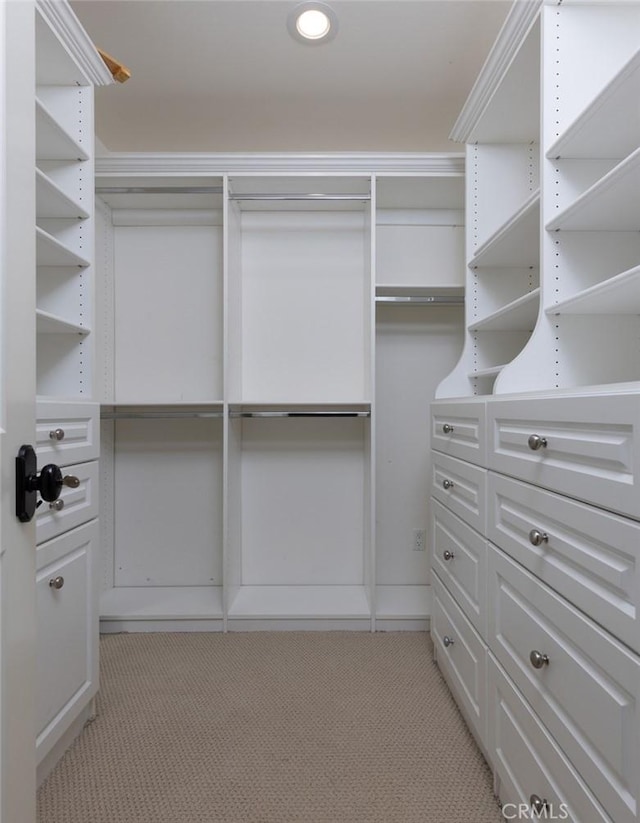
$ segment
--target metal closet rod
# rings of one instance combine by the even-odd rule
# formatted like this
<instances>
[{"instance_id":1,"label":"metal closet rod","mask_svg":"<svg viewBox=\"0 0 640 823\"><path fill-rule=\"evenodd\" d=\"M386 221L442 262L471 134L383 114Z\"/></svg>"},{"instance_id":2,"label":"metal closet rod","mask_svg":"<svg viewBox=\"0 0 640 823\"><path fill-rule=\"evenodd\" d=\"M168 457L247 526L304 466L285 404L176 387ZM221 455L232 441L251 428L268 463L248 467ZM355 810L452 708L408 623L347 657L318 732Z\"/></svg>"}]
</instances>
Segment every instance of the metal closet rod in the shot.
<instances>
[{"instance_id":1,"label":"metal closet rod","mask_svg":"<svg viewBox=\"0 0 640 823\"><path fill-rule=\"evenodd\" d=\"M100 186L95 188L96 194L222 194L224 189L220 186L200 186L164 187L142 186L133 187L131 186Z\"/></svg>"},{"instance_id":2,"label":"metal closet rod","mask_svg":"<svg viewBox=\"0 0 640 823\"><path fill-rule=\"evenodd\" d=\"M336 194L314 193L248 193L246 194L230 194L229 199L237 201L362 201L371 201L371 194Z\"/></svg>"},{"instance_id":3,"label":"metal closet rod","mask_svg":"<svg viewBox=\"0 0 640 823\"><path fill-rule=\"evenodd\" d=\"M101 413L101 420L152 419L206 419L210 418L219 419L223 417L223 412L219 411L203 412L183 412L177 411L173 412L105 412Z\"/></svg>"},{"instance_id":4,"label":"metal closet rod","mask_svg":"<svg viewBox=\"0 0 640 823\"><path fill-rule=\"evenodd\" d=\"M332 201L371 201L371 194L336 194L314 193L249 193L245 194L229 194L230 200L269 201L313 200ZM96 194L140 194L144 195L163 194L223 194L223 188L219 186L182 186L178 187L162 186L99 186L95 188Z\"/></svg>"},{"instance_id":5,"label":"metal closet rod","mask_svg":"<svg viewBox=\"0 0 640 823\"><path fill-rule=\"evenodd\" d=\"M250 412L236 411L230 412L230 417L235 418L316 418L320 417L325 418L367 418L371 416L370 411L294 411L281 410L277 411L262 411Z\"/></svg>"}]
</instances>

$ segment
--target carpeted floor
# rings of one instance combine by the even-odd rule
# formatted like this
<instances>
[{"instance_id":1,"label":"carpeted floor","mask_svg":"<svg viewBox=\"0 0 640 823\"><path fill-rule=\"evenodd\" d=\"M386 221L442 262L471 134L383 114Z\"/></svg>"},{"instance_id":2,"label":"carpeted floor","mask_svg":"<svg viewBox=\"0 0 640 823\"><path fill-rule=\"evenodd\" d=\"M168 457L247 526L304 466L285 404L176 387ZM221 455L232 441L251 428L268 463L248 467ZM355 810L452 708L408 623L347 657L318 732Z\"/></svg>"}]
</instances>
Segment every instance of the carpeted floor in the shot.
<instances>
[{"instance_id":1,"label":"carpeted floor","mask_svg":"<svg viewBox=\"0 0 640 823\"><path fill-rule=\"evenodd\" d=\"M429 636L421 633L305 633L179 634L129 634L104 636L101 642L101 686L96 717L38 791L38 823L430 823L500 823L503 819L493 794L491 775L432 660Z\"/></svg>"}]
</instances>

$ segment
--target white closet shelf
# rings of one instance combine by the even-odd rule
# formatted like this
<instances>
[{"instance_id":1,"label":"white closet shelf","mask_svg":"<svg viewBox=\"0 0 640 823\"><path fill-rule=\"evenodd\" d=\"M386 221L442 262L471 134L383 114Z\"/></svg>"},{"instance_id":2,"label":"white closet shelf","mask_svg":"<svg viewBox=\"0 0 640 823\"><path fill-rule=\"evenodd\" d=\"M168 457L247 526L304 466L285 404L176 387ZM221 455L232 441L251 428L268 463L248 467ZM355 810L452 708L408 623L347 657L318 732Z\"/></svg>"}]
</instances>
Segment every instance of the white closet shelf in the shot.
<instances>
[{"instance_id":1,"label":"white closet shelf","mask_svg":"<svg viewBox=\"0 0 640 823\"><path fill-rule=\"evenodd\" d=\"M638 51L612 80L592 101L545 153L549 159L570 158L624 157L634 150L640 143L640 119L628 111L640 98L640 51Z\"/></svg>"},{"instance_id":2,"label":"white closet shelf","mask_svg":"<svg viewBox=\"0 0 640 823\"><path fill-rule=\"evenodd\" d=\"M508 331L531 330L535 324L538 314L540 289L538 287L494 312L486 317L476 321L469 326L469 331Z\"/></svg>"},{"instance_id":3,"label":"white closet shelf","mask_svg":"<svg viewBox=\"0 0 640 823\"><path fill-rule=\"evenodd\" d=\"M369 618L371 613L365 587L344 585L258 586L249 585L240 587L229 609L229 618Z\"/></svg>"},{"instance_id":4,"label":"white closet shelf","mask_svg":"<svg viewBox=\"0 0 640 823\"><path fill-rule=\"evenodd\" d=\"M377 585L376 590L376 617L394 619L427 619L431 613L431 587L427 585Z\"/></svg>"},{"instance_id":5,"label":"white closet shelf","mask_svg":"<svg viewBox=\"0 0 640 823\"><path fill-rule=\"evenodd\" d=\"M640 264L605 281L583 291L546 309L546 314L551 315L574 314L599 315L640 314Z\"/></svg>"},{"instance_id":6,"label":"white closet shelf","mask_svg":"<svg viewBox=\"0 0 640 823\"><path fill-rule=\"evenodd\" d=\"M164 402L140 402L132 401L102 402L101 407L101 419L115 419L116 414L119 417L163 417L212 416L223 416L224 403L220 400L208 401L204 400L190 401L176 401L168 400Z\"/></svg>"},{"instance_id":7,"label":"white closet shelf","mask_svg":"<svg viewBox=\"0 0 640 823\"><path fill-rule=\"evenodd\" d=\"M106 620L168 620L222 618L222 588L218 586L200 586L177 587L118 587L103 592L100 597L100 618Z\"/></svg>"},{"instance_id":8,"label":"white closet shelf","mask_svg":"<svg viewBox=\"0 0 640 823\"><path fill-rule=\"evenodd\" d=\"M547 224L546 229L550 231L562 230L607 231L640 231L640 148L639 148L593 185L568 207Z\"/></svg>"},{"instance_id":9,"label":"white closet shelf","mask_svg":"<svg viewBox=\"0 0 640 823\"><path fill-rule=\"evenodd\" d=\"M85 208L71 198L40 169L36 168L36 217L41 218L86 219L89 215Z\"/></svg>"},{"instance_id":10,"label":"white closet shelf","mask_svg":"<svg viewBox=\"0 0 640 823\"><path fill-rule=\"evenodd\" d=\"M74 252L54 237L39 227L36 227L36 244L37 266L85 268L90 265L89 261Z\"/></svg>"},{"instance_id":11,"label":"white closet shelf","mask_svg":"<svg viewBox=\"0 0 640 823\"><path fill-rule=\"evenodd\" d=\"M66 320L62 317L40 310L36 310L36 322L37 332L41 334L70 334L87 335L91 332L88 328Z\"/></svg>"},{"instance_id":12,"label":"white closet shelf","mask_svg":"<svg viewBox=\"0 0 640 823\"><path fill-rule=\"evenodd\" d=\"M494 232L478 249L469 263L469 268L490 267L531 267L539 265L540 253L539 242L540 198L539 188L525 201L517 211Z\"/></svg>"},{"instance_id":13,"label":"white closet shelf","mask_svg":"<svg viewBox=\"0 0 640 823\"><path fill-rule=\"evenodd\" d=\"M36 157L41 160L70 160L83 161L89 159L89 154L77 141L60 123L42 101L36 98Z\"/></svg>"}]
</instances>

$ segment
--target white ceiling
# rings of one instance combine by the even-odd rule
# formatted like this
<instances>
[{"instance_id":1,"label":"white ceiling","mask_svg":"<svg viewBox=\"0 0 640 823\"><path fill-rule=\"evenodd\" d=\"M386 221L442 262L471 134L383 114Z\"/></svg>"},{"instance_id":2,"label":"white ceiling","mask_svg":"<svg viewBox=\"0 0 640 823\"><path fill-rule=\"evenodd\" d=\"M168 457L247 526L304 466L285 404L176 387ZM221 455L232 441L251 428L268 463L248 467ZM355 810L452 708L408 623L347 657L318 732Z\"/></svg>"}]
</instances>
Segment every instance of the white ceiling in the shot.
<instances>
[{"instance_id":1,"label":"white ceiling","mask_svg":"<svg viewBox=\"0 0 640 823\"><path fill-rule=\"evenodd\" d=\"M96 126L98 136L110 151L296 152L365 151L461 151L447 137L511 5L509 0L328 0L340 19L337 38L323 45L308 46L295 41L287 31L286 19L296 0L77 0L71 4L95 44L129 67L133 77L125 84L96 90Z\"/></svg>"}]
</instances>

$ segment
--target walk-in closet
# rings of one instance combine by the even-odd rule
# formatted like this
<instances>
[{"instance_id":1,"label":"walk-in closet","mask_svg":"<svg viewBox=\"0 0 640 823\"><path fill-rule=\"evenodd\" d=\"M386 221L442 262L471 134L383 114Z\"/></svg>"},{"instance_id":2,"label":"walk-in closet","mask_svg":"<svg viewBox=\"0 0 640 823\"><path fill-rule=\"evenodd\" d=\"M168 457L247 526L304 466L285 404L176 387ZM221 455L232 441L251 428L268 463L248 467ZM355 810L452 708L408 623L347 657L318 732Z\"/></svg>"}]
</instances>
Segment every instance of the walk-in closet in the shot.
<instances>
[{"instance_id":1,"label":"walk-in closet","mask_svg":"<svg viewBox=\"0 0 640 823\"><path fill-rule=\"evenodd\" d=\"M586 823L640 822L640 493L640 0L292 0L92 0L0 0L0 490L0 823L261 823L481 823L540 818Z\"/></svg>"}]
</instances>

